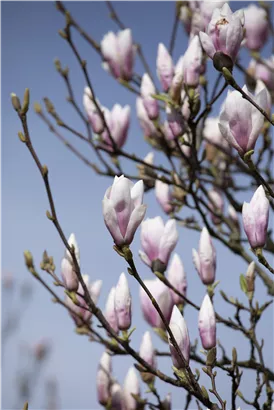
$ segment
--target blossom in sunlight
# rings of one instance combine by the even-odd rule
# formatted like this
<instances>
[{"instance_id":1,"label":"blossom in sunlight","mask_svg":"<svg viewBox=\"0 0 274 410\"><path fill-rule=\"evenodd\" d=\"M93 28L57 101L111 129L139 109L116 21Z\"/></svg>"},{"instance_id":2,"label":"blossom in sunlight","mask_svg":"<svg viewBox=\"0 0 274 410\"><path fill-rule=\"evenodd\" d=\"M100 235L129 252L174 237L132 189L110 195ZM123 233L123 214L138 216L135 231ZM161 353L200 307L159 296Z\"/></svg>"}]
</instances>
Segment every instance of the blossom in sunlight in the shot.
<instances>
[{"instance_id":1,"label":"blossom in sunlight","mask_svg":"<svg viewBox=\"0 0 274 410\"><path fill-rule=\"evenodd\" d=\"M212 303L208 294L206 294L204 298L201 306L199 312L199 317L198 324L199 332L203 348L206 349L210 349L216 346L216 321L214 309Z\"/></svg>"},{"instance_id":2,"label":"blossom in sunlight","mask_svg":"<svg viewBox=\"0 0 274 410\"><path fill-rule=\"evenodd\" d=\"M254 148L263 126L264 120L263 116L250 102L243 98L240 92L236 91L229 92L223 106L219 120L219 127L222 134L229 144L233 146L238 151L240 155L243 155ZM267 109L267 94L265 89L263 89L254 97L244 85L243 90L251 98L262 108L265 110Z\"/></svg>"},{"instance_id":3,"label":"blossom in sunlight","mask_svg":"<svg viewBox=\"0 0 274 410\"><path fill-rule=\"evenodd\" d=\"M164 44L160 43L158 47L158 51L156 64L157 68L157 74L160 81L162 87L165 92L167 92L171 85L174 73L174 66L172 58L168 51L164 45Z\"/></svg>"},{"instance_id":4,"label":"blossom in sunlight","mask_svg":"<svg viewBox=\"0 0 274 410\"><path fill-rule=\"evenodd\" d=\"M175 207L171 204L172 198L172 196L169 185L157 179L155 183L155 195L158 202L161 206L163 210L165 213L169 213L173 211Z\"/></svg>"},{"instance_id":5,"label":"blossom in sunlight","mask_svg":"<svg viewBox=\"0 0 274 410\"><path fill-rule=\"evenodd\" d=\"M169 324L171 330L179 348L184 358L187 363L189 362L190 348L190 342L188 330L186 323L182 315L177 306L174 306ZM173 365L178 369L184 368L184 365L177 351L173 345L169 336L169 344Z\"/></svg>"},{"instance_id":6,"label":"blossom in sunlight","mask_svg":"<svg viewBox=\"0 0 274 410\"><path fill-rule=\"evenodd\" d=\"M166 320L169 321L172 311L172 310L174 304L168 287L162 282L158 278L151 280L144 280L144 283L158 304ZM143 315L145 319L152 327L156 328L160 328L165 329L164 324L158 313L152 303L149 297L146 293L142 287L140 287L140 296L141 308Z\"/></svg>"},{"instance_id":7,"label":"blossom in sunlight","mask_svg":"<svg viewBox=\"0 0 274 410\"><path fill-rule=\"evenodd\" d=\"M245 23L244 27L245 29L245 45L251 50L258 50L263 47L266 42L268 38L269 30L269 23L266 10L261 7L259 7L255 4L251 4L244 9Z\"/></svg>"},{"instance_id":8,"label":"blossom in sunlight","mask_svg":"<svg viewBox=\"0 0 274 410\"><path fill-rule=\"evenodd\" d=\"M172 258L167 272L167 277L169 281L182 295L186 296L187 286L186 274L181 259L177 253L175 253ZM170 291L174 304L178 305L184 302L184 299L177 295L171 288Z\"/></svg>"},{"instance_id":9,"label":"blossom in sunlight","mask_svg":"<svg viewBox=\"0 0 274 410\"><path fill-rule=\"evenodd\" d=\"M143 181L139 181L134 184L127 178L126 179L123 175L119 177L115 176L113 184L106 191L103 201L103 214L105 223L116 245L120 246L124 245L128 245L132 242L135 233L138 227L141 223L145 215L146 209L146 205L142 204L143 201L144 187Z\"/></svg>"},{"instance_id":10,"label":"blossom in sunlight","mask_svg":"<svg viewBox=\"0 0 274 410\"><path fill-rule=\"evenodd\" d=\"M99 403L104 406L108 403L110 391L111 381L112 365L111 360L111 356L106 352L104 352L100 360L97 372L96 382L97 388L97 395Z\"/></svg>"},{"instance_id":11,"label":"blossom in sunlight","mask_svg":"<svg viewBox=\"0 0 274 410\"><path fill-rule=\"evenodd\" d=\"M200 237L198 253L194 248L193 251L193 261L196 269L202 281L206 285L210 285L215 281L216 261L216 252L209 233L205 226L202 230Z\"/></svg>"},{"instance_id":12,"label":"blossom in sunlight","mask_svg":"<svg viewBox=\"0 0 274 410\"><path fill-rule=\"evenodd\" d=\"M131 79L133 74L133 69L135 53L135 49L133 43L131 29L126 29L120 31L116 34L112 32L108 32L103 38L101 42L101 51L105 61L106 69L110 71L112 75L116 78L123 79L127 81Z\"/></svg>"},{"instance_id":13,"label":"blossom in sunlight","mask_svg":"<svg viewBox=\"0 0 274 410\"><path fill-rule=\"evenodd\" d=\"M239 10L233 13L226 2L221 9L214 9L211 20L209 23L206 33L202 31L200 33L200 39L204 50L209 57L213 59L216 52L221 52L230 57L233 62L235 61L243 39L244 33L244 15L243 10Z\"/></svg>"},{"instance_id":14,"label":"blossom in sunlight","mask_svg":"<svg viewBox=\"0 0 274 410\"><path fill-rule=\"evenodd\" d=\"M244 202L242 210L243 224L246 235L250 244L253 249L261 248L265 245L267 237L267 231L269 216L269 201L266 196L262 184L255 192L250 202L251 203Z\"/></svg>"},{"instance_id":15,"label":"blossom in sunlight","mask_svg":"<svg viewBox=\"0 0 274 410\"><path fill-rule=\"evenodd\" d=\"M161 217L158 217L152 218L148 218L142 223L141 228L141 243L143 251L138 251L141 258L148 266L153 267L153 263L157 261L157 259L161 263L166 266L168 262L171 253L175 247L177 243L178 239L178 234L176 226L176 221L173 219L168 220L165 225Z\"/></svg>"},{"instance_id":16,"label":"blossom in sunlight","mask_svg":"<svg viewBox=\"0 0 274 410\"><path fill-rule=\"evenodd\" d=\"M159 108L158 103L156 99L151 96L155 94L156 94L156 89L154 84L150 77L147 73L145 73L142 78L141 87L140 86L140 91L144 106L147 112L147 114L150 120L154 120L158 117L159 113Z\"/></svg>"},{"instance_id":17,"label":"blossom in sunlight","mask_svg":"<svg viewBox=\"0 0 274 410\"><path fill-rule=\"evenodd\" d=\"M126 330L130 328L131 324L131 296L127 278L126 279L126 274L122 273L119 278L115 291L114 305L117 319L118 327L121 330Z\"/></svg>"},{"instance_id":18,"label":"blossom in sunlight","mask_svg":"<svg viewBox=\"0 0 274 410\"><path fill-rule=\"evenodd\" d=\"M139 382L138 377L134 368L135 367L131 367L128 371L124 382L124 386L123 389L126 408L127 409L133 410L137 410L138 406L138 404L136 400L132 395L132 394L136 395L140 395L140 386Z\"/></svg>"}]
</instances>

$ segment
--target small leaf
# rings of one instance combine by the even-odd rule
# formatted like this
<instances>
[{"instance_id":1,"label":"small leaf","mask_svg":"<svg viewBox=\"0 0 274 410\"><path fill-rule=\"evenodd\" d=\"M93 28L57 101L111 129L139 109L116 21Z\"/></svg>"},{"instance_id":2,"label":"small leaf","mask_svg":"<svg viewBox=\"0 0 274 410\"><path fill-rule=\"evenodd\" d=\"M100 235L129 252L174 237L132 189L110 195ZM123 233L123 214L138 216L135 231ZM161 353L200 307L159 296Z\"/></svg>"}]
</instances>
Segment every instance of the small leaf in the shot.
<instances>
[{"instance_id":1,"label":"small leaf","mask_svg":"<svg viewBox=\"0 0 274 410\"><path fill-rule=\"evenodd\" d=\"M240 286L242 291L246 294L247 294L247 287L246 278L244 274L241 274L240 277Z\"/></svg>"}]
</instances>

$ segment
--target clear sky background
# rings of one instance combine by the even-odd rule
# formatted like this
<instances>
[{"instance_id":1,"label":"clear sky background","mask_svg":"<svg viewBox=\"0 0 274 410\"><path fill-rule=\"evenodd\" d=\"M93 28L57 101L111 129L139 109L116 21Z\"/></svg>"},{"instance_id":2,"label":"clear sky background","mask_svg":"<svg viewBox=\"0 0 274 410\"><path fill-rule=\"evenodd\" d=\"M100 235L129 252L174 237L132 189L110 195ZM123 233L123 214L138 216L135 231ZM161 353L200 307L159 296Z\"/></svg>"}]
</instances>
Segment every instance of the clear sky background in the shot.
<instances>
[{"instance_id":1,"label":"clear sky background","mask_svg":"<svg viewBox=\"0 0 274 410\"><path fill-rule=\"evenodd\" d=\"M45 408L46 400L43 381L53 377L59 384L59 409L98 409L95 381L98 360L103 351L102 347L89 342L87 338L75 335L73 322L64 309L52 303L50 295L30 277L24 265L23 250L30 249L38 267L45 248L54 258L58 274L64 248L52 224L45 215L48 205L44 187L36 167L29 153L17 136L20 126L18 119L10 104L10 93L14 92L22 97L25 88L29 87L31 91L31 104L47 96L54 102L57 112L75 128L85 133L83 125L66 100L67 93L63 82L54 67L53 61L57 56L64 65L68 65L77 101L81 104L85 80L71 51L57 33L64 25L64 19L52 2L2 2L2 192L3 196L2 233L2 269L13 273L17 282L29 281L33 289L33 297L22 319L20 329L16 337L10 340L4 352L2 374L2 409L12 408L15 402L14 391L15 373L23 358L19 346L46 338L52 341L52 352L30 401L30 408L37 409ZM105 227L102 215L101 203L105 190L111 183L110 179L98 177L62 145L48 130L31 108L28 116L31 137L42 163L48 166L50 180L60 221L66 235L74 231L81 250L81 267L83 272L89 274L92 280L103 279L103 285L99 306L103 308L109 291L116 283L120 273L126 270L125 262L112 250L112 240ZM116 9L124 23L132 28L134 40L143 44L144 52L154 74L158 42L169 44L174 15L174 2L115 2ZM100 58L79 36L75 35L80 53L87 60L88 68L96 93L102 104L110 108L117 102L132 105L131 124L126 149L130 152L137 152L141 158L151 150L144 141L135 113L135 96L117 84L115 80L101 68ZM117 31L116 25L110 20L107 6L102 2L67 2L66 5L78 22L99 42L108 30ZM224 289L228 295L239 297L241 301L247 302L239 287L239 274L245 272L247 266L243 261L215 242L217 250L217 277L221 282L218 289ZM179 227L180 239L176 249L182 259L188 276L188 296L198 304L202 302L205 291L192 264L191 249L198 246L199 234ZM132 345L138 350L143 332L149 328L142 318L139 306L139 288L130 276L129 280L133 298L133 323L137 328L132 337ZM218 325L218 337L226 347L229 357L233 346L237 346L239 358L249 358L249 344L241 336ZM273 312L270 308L258 328L265 341L265 361L270 368L273 364ZM181 409L185 400L186 392L156 382L162 397L171 390L174 409ZM131 358L114 358L114 374L121 383L132 362ZM192 341L198 337L197 312L187 306L185 316ZM218 370L217 386L221 395L230 401L230 379ZM148 204L147 217L160 215L167 220L154 198L154 193L149 193L144 201ZM241 391L249 391L248 397L252 399L255 383L255 372L251 371L243 375ZM138 260L139 230L132 247L136 258L138 270L143 278L152 278L152 273ZM180 25L175 50L175 61L186 51L187 39ZM223 304L217 290L215 301L218 311L226 317L234 312ZM256 297L261 303L267 299L259 278L256 283ZM172 373L170 359L161 359L158 367L168 374ZM153 341L159 350L169 350L167 346L153 334ZM3 296L3 309L4 315L13 302ZM81 151L93 161L93 152L83 145ZM230 2L233 9L247 6L248 2ZM201 383L209 387L206 375L201 374ZM209 78L214 81L216 74L210 67ZM251 192L240 196L240 200L251 198ZM162 157L156 152L155 163L161 163ZM129 171L134 172L132 165L122 161ZM247 63L247 52L242 52L243 64ZM135 69L140 73L144 72L138 61ZM264 55L270 55L270 47L265 47ZM181 215L185 218L189 213L183 208ZM75 141L74 136L66 135L71 141ZM239 75L238 80L243 84L243 79ZM238 404L246 408L239 399ZM196 408L194 401L190 408ZM146 389L142 386L143 396Z\"/></svg>"}]
</instances>

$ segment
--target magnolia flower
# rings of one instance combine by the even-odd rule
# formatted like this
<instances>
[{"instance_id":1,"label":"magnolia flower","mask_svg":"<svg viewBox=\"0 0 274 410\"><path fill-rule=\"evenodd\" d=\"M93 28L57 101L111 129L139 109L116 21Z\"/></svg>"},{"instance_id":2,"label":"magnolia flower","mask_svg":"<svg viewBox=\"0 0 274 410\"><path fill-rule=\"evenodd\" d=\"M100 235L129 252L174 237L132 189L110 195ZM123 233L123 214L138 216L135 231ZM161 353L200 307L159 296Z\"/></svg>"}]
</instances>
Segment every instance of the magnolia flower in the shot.
<instances>
[{"instance_id":1,"label":"magnolia flower","mask_svg":"<svg viewBox=\"0 0 274 410\"><path fill-rule=\"evenodd\" d=\"M183 74L184 84L191 87L197 87L199 84L199 78L201 73L202 61L202 50L199 38L196 34L191 41L185 53L183 61Z\"/></svg>"},{"instance_id":2,"label":"magnolia flower","mask_svg":"<svg viewBox=\"0 0 274 410\"><path fill-rule=\"evenodd\" d=\"M99 403L103 405L104 406L106 405L109 399L110 389L111 377L112 367L111 360L111 356L106 352L104 352L100 360L100 362L98 368L96 381L97 387L97 394Z\"/></svg>"},{"instance_id":3,"label":"magnolia flower","mask_svg":"<svg viewBox=\"0 0 274 410\"><path fill-rule=\"evenodd\" d=\"M115 333L118 333L119 329L118 328L118 322L115 307L115 291L116 291L115 287L112 287L108 296L105 308L105 317L109 324L112 328Z\"/></svg>"},{"instance_id":4,"label":"magnolia flower","mask_svg":"<svg viewBox=\"0 0 274 410\"><path fill-rule=\"evenodd\" d=\"M75 256L77 261L78 265L80 265L80 252L79 247L77 243L76 238L74 233L72 233L69 238L68 241L68 245L71 247L73 247ZM66 248L65 253L65 258L72 263L73 263L73 260L69 251Z\"/></svg>"},{"instance_id":5,"label":"magnolia flower","mask_svg":"<svg viewBox=\"0 0 274 410\"><path fill-rule=\"evenodd\" d=\"M208 193L208 194L210 201L209 206L212 211L218 213L222 214L224 210L224 201L222 196L219 190L215 189L211 189ZM211 216L212 222L215 224L219 224L221 221L221 219L212 213Z\"/></svg>"},{"instance_id":6,"label":"magnolia flower","mask_svg":"<svg viewBox=\"0 0 274 410\"><path fill-rule=\"evenodd\" d=\"M230 204L228 206L228 215L229 217L238 228L239 228L239 220L237 212L234 207Z\"/></svg>"},{"instance_id":7,"label":"magnolia flower","mask_svg":"<svg viewBox=\"0 0 274 410\"><path fill-rule=\"evenodd\" d=\"M103 201L103 214L105 223L117 246L128 245L132 242L135 232L143 219L146 211L146 205L142 204L143 199L144 187L143 181L139 181L134 184L122 175L119 177L115 176L113 185L107 189Z\"/></svg>"},{"instance_id":8,"label":"magnolia flower","mask_svg":"<svg viewBox=\"0 0 274 410\"><path fill-rule=\"evenodd\" d=\"M247 71L258 80L262 80L270 91L274 91L274 55L272 55L269 59L265 59L264 58L262 62L256 62L255 60L251 60L250 64Z\"/></svg>"},{"instance_id":9,"label":"magnolia flower","mask_svg":"<svg viewBox=\"0 0 274 410\"><path fill-rule=\"evenodd\" d=\"M238 151L240 155L243 155L254 148L264 122L264 117L250 102L242 98L241 92L235 91L228 93L228 94L222 109L220 116L219 128L223 136L228 142L231 145ZM247 89L245 85L242 90L247 94L263 109L267 109L267 97L266 90L263 89L254 97Z\"/></svg>"},{"instance_id":10,"label":"magnolia flower","mask_svg":"<svg viewBox=\"0 0 274 410\"><path fill-rule=\"evenodd\" d=\"M123 391L120 385L116 382L114 382L111 386L110 390L111 402L111 410L125 410L125 405L124 400Z\"/></svg>"},{"instance_id":11,"label":"magnolia flower","mask_svg":"<svg viewBox=\"0 0 274 410\"><path fill-rule=\"evenodd\" d=\"M84 91L83 100L83 104L94 133L98 134L102 133L104 129L104 125L103 120L101 117L93 100L91 91L89 87L85 87ZM97 99L96 101L97 103L100 108L100 103Z\"/></svg>"},{"instance_id":12,"label":"magnolia flower","mask_svg":"<svg viewBox=\"0 0 274 410\"><path fill-rule=\"evenodd\" d=\"M159 113L159 109L157 100L152 97L153 94L156 94L156 89L153 82L150 77L147 73L145 73L142 78L141 86L140 88L141 98L142 96L144 106L147 112L147 114L150 120L154 120L158 117Z\"/></svg>"},{"instance_id":13,"label":"magnolia flower","mask_svg":"<svg viewBox=\"0 0 274 410\"><path fill-rule=\"evenodd\" d=\"M169 91L169 94L172 100L176 102L179 102L182 89L183 81L183 64L184 58L182 55L178 60L178 61L175 67L175 71Z\"/></svg>"},{"instance_id":14,"label":"magnolia flower","mask_svg":"<svg viewBox=\"0 0 274 410\"><path fill-rule=\"evenodd\" d=\"M148 137L157 137L159 134L153 123L149 117L146 108L145 108L143 99L139 97L137 97L136 102L136 106L137 116L139 120L140 124L145 136Z\"/></svg>"},{"instance_id":15,"label":"magnolia flower","mask_svg":"<svg viewBox=\"0 0 274 410\"><path fill-rule=\"evenodd\" d=\"M177 306L174 306L173 309L169 325L170 329L171 330L179 348L184 358L187 363L189 362L190 348L190 343L188 331L186 323L182 315ZM184 368L184 364L183 364L181 359L171 341L169 337L169 344L173 365L178 369Z\"/></svg>"},{"instance_id":16,"label":"magnolia flower","mask_svg":"<svg viewBox=\"0 0 274 410\"><path fill-rule=\"evenodd\" d=\"M168 287L162 282L157 278L153 280L144 280L144 283L158 304L166 320L169 321L172 312L173 304L172 298ZM140 299L142 312L146 321L153 327L158 328L165 328L163 323L159 315L145 291L140 287Z\"/></svg>"},{"instance_id":17,"label":"magnolia flower","mask_svg":"<svg viewBox=\"0 0 274 410\"><path fill-rule=\"evenodd\" d=\"M131 296L126 275L122 273L117 284L115 291L115 309L119 330L126 330L130 328L131 324Z\"/></svg>"},{"instance_id":18,"label":"magnolia flower","mask_svg":"<svg viewBox=\"0 0 274 410\"><path fill-rule=\"evenodd\" d=\"M105 61L107 65L106 69L107 68L115 78L120 78L126 80L130 80L132 76L133 72L133 66L134 62L135 50L133 44L132 35L130 29L125 29L115 34L112 32L108 32L103 38L101 42L101 51Z\"/></svg>"},{"instance_id":19,"label":"magnolia flower","mask_svg":"<svg viewBox=\"0 0 274 410\"><path fill-rule=\"evenodd\" d=\"M165 226L162 218L158 216L154 218L149 218L144 221L141 226L141 244L144 252L140 251L139 253L141 258L147 265L151 267L154 261L159 260L162 264L167 265L169 258L171 253L175 247L178 239L178 233L176 227L176 221L172 219L168 220Z\"/></svg>"},{"instance_id":20,"label":"magnolia flower","mask_svg":"<svg viewBox=\"0 0 274 410\"><path fill-rule=\"evenodd\" d=\"M222 0L220 1L199 1L200 9L202 15L204 19L205 28L207 27L210 22L213 13L216 8L221 9L227 1L228 0Z\"/></svg>"},{"instance_id":21,"label":"magnolia flower","mask_svg":"<svg viewBox=\"0 0 274 410\"><path fill-rule=\"evenodd\" d=\"M172 196L169 185L157 179L155 183L155 192L156 198L165 213L169 213L173 211L174 207L171 203L172 199Z\"/></svg>"},{"instance_id":22,"label":"magnolia flower","mask_svg":"<svg viewBox=\"0 0 274 410\"><path fill-rule=\"evenodd\" d=\"M172 140L177 138L183 134L185 130L185 126L184 119L181 112L174 108L167 105L166 108L167 120L165 123L165 127L169 127L171 129L168 133L168 138L166 139Z\"/></svg>"},{"instance_id":23,"label":"magnolia flower","mask_svg":"<svg viewBox=\"0 0 274 410\"><path fill-rule=\"evenodd\" d=\"M174 73L174 67L173 63L172 58L169 53L165 46L161 43L160 43L158 47L158 51L156 64L157 68L157 74L159 79L161 83L161 86L166 93L171 85Z\"/></svg>"},{"instance_id":24,"label":"magnolia flower","mask_svg":"<svg viewBox=\"0 0 274 410\"><path fill-rule=\"evenodd\" d=\"M272 103L272 99L270 94L263 81L259 80L257 80L256 83L255 92L255 96L256 96L263 90L265 90L267 99L267 102L266 111L269 116L271 113Z\"/></svg>"},{"instance_id":25,"label":"magnolia flower","mask_svg":"<svg viewBox=\"0 0 274 410\"><path fill-rule=\"evenodd\" d=\"M209 285L213 283L215 279L216 263L216 252L214 247L208 230L204 227L202 230L199 243L199 248L198 253L194 248L192 251L193 257L193 261L196 269L199 274L202 281L205 285Z\"/></svg>"},{"instance_id":26,"label":"magnolia flower","mask_svg":"<svg viewBox=\"0 0 274 410\"><path fill-rule=\"evenodd\" d=\"M266 42L268 38L269 30L269 24L266 10L265 9L254 4L250 4L247 8L244 9L245 23L245 45L251 50L258 50L263 47Z\"/></svg>"},{"instance_id":27,"label":"magnolia flower","mask_svg":"<svg viewBox=\"0 0 274 410\"><path fill-rule=\"evenodd\" d=\"M155 350L152 341L151 336L149 331L146 331L144 334L141 342L139 354L142 359L146 361L149 365L155 368L156 368L157 364L155 353Z\"/></svg>"},{"instance_id":28,"label":"magnolia flower","mask_svg":"<svg viewBox=\"0 0 274 410\"><path fill-rule=\"evenodd\" d=\"M186 296L187 286L186 273L185 273L183 264L178 254L176 253L175 253L168 268L167 277L169 281L182 295ZM177 295L174 291L170 289L170 291L174 304L178 305L179 304L184 302L184 299Z\"/></svg>"},{"instance_id":29,"label":"magnolia flower","mask_svg":"<svg viewBox=\"0 0 274 410\"><path fill-rule=\"evenodd\" d=\"M126 408L128 410L133 410L137 409L138 405L137 401L135 399L132 395L132 394L136 395L140 395L140 387L138 378L135 369L131 367L128 372L125 379L124 384L124 390L123 388Z\"/></svg>"},{"instance_id":30,"label":"magnolia flower","mask_svg":"<svg viewBox=\"0 0 274 410\"><path fill-rule=\"evenodd\" d=\"M199 313L199 319L198 324L199 332L202 344L204 349L210 349L216 346L216 321L214 309L211 301L208 294L206 294L201 305Z\"/></svg>"},{"instance_id":31,"label":"magnolia flower","mask_svg":"<svg viewBox=\"0 0 274 410\"><path fill-rule=\"evenodd\" d=\"M63 257L61 264L61 274L65 287L68 291L77 291L79 283L79 281L75 271L73 265L68 259L64 258Z\"/></svg>"},{"instance_id":32,"label":"magnolia flower","mask_svg":"<svg viewBox=\"0 0 274 410\"><path fill-rule=\"evenodd\" d=\"M97 304L98 299L101 291L102 285L102 280L96 280L96 281L90 284L89 289L90 294L92 299L95 304Z\"/></svg>"},{"instance_id":33,"label":"magnolia flower","mask_svg":"<svg viewBox=\"0 0 274 410\"><path fill-rule=\"evenodd\" d=\"M244 202L242 210L243 222L244 229L250 244L253 249L261 248L265 245L267 237L267 231L269 215L269 201L266 196L262 184L255 192L250 202L251 203Z\"/></svg>"},{"instance_id":34,"label":"magnolia flower","mask_svg":"<svg viewBox=\"0 0 274 410\"><path fill-rule=\"evenodd\" d=\"M114 143L116 144L118 148L122 148L126 141L127 137L130 120L130 108L129 104L124 107L118 104L115 104L110 112L107 108L103 108L103 112L105 119L107 125ZM105 129L100 136L102 144L106 146L109 150L113 151L113 144L109 134L107 130Z\"/></svg>"},{"instance_id":35,"label":"magnolia flower","mask_svg":"<svg viewBox=\"0 0 274 410\"><path fill-rule=\"evenodd\" d=\"M200 32L200 39L205 52L212 60L216 52L221 52L230 57L233 62L235 61L243 39L244 33L243 27L244 23L244 15L242 10L238 10L237 12L233 13L226 2L221 9L215 9L212 15L212 17L207 29L207 34L203 32Z\"/></svg>"}]
</instances>

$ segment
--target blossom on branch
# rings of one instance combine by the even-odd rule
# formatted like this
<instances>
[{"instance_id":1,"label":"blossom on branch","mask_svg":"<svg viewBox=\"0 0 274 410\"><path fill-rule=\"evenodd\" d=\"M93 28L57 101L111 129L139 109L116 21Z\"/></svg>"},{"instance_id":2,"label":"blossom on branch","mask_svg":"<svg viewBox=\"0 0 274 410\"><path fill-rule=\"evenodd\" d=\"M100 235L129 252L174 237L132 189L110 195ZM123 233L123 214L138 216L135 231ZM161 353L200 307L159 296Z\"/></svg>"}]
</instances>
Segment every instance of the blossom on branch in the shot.
<instances>
[{"instance_id":1,"label":"blossom on branch","mask_svg":"<svg viewBox=\"0 0 274 410\"><path fill-rule=\"evenodd\" d=\"M170 283L184 296L186 296L187 286L186 274L181 259L177 253L175 253L170 263L167 274L167 277ZM178 305L184 302L184 299L182 298L178 295L171 289L170 290L171 294L174 304Z\"/></svg>"},{"instance_id":2,"label":"blossom on branch","mask_svg":"<svg viewBox=\"0 0 274 410\"><path fill-rule=\"evenodd\" d=\"M193 261L196 269L202 281L205 285L209 285L213 284L215 280L216 262L216 252L209 233L207 229L204 227L201 232L199 244L199 248L198 253L194 248L192 251L193 257Z\"/></svg>"},{"instance_id":3,"label":"blossom on branch","mask_svg":"<svg viewBox=\"0 0 274 410\"><path fill-rule=\"evenodd\" d=\"M174 337L183 356L187 363L189 362L190 348L190 343L188 329L184 318L176 305L175 307L174 305L169 325ZM178 369L184 368L184 365L177 351L173 345L169 336L169 344L173 365Z\"/></svg>"},{"instance_id":4,"label":"blossom on branch","mask_svg":"<svg viewBox=\"0 0 274 410\"><path fill-rule=\"evenodd\" d=\"M265 9L261 7L259 7L255 4L251 4L246 8L244 10L245 22L244 26L245 30L245 46L251 50L257 51L264 46L268 38L269 30L269 24L267 16L267 13Z\"/></svg>"},{"instance_id":5,"label":"blossom on branch","mask_svg":"<svg viewBox=\"0 0 274 410\"><path fill-rule=\"evenodd\" d=\"M216 346L216 321L214 309L212 303L208 294L206 294L201 305L199 313L199 319L198 324L201 341L204 349L210 349Z\"/></svg>"},{"instance_id":6,"label":"blossom on branch","mask_svg":"<svg viewBox=\"0 0 274 410\"><path fill-rule=\"evenodd\" d=\"M126 275L122 272L118 281L115 291L115 309L117 320L119 330L128 330L131 325L131 296L129 287Z\"/></svg>"}]
</instances>

